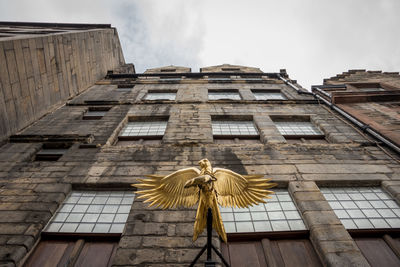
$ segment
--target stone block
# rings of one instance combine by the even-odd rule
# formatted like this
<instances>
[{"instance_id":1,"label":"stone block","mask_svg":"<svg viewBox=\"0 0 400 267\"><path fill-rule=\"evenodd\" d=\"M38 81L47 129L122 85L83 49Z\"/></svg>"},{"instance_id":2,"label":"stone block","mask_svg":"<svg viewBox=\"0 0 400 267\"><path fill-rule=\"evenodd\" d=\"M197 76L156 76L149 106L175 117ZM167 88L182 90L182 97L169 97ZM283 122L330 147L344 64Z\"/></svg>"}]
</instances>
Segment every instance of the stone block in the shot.
<instances>
[{"instance_id":1,"label":"stone block","mask_svg":"<svg viewBox=\"0 0 400 267\"><path fill-rule=\"evenodd\" d=\"M66 194L68 194L71 189L71 185L69 184L49 184L45 183L47 184L38 184L34 190L36 192L38 192L43 193L41 192L49 193L60 192Z\"/></svg>"},{"instance_id":2,"label":"stone block","mask_svg":"<svg viewBox=\"0 0 400 267\"><path fill-rule=\"evenodd\" d=\"M140 245L141 247L143 237L141 236L124 236L120 239L119 246L121 248L140 248Z\"/></svg>"},{"instance_id":3,"label":"stone block","mask_svg":"<svg viewBox=\"0 0 400 267\"><path fill-rule=\"evenodd\" d=\"M306 212L301 212L303 213L303 217L306 223L309 227L311 227L319 225L328 225L326 224L333 225L340 225L341 223L334 212L335 211L304 211Z\"/></svg>"},{"instance_id":4,"label":"stone block","mask_svg":"<svg viewBox=\"0 0 400 267\"><path fill-rule=\"evenodd\" d=\"M322 193L314 191L315 192L309 191L299 191L293 193L293 196L297 204L298 203L304 201L325 201L325 199Z\"/></svg>"},{"instance_id":5,"label":"stone block","mask_svg":"<svg viewBox=\"0 0 400 267\"><path fill-rule=\"evenodd\" d=\"M352 239L348 232L346 230L343 225L316 225L310 227L310 239L316 241L316 242L327 241L334 241L332 240L341 241L351 241Z\"/></svg>"},{"instance_id":6,"label":"stone block","mask_svg":"<svg viewBox=\"0 0 400 267\"><path fill-rule=\"evenodd\" d=\"M385 165L363 164L295 164L300 173L315 174L327 174L331 173L335 174L342 173L357 173L361 174L368 173L390 173L394 172Z\"/></svg>"},{"instance_id":7,"label":"stone block","mask_svg":"<svg viewBox=\"0 0 400 267\"><path fill-rule=\"evenodd\" d=\"M347 252L342 252L328 253L323 255L322 258L323 262L325 266L346 266L363 267L370 266L368 262L362 254L361 252L357 251L345 251Z\"/></svg>"},{"instance_id":8,"label":"stone block","mask_svg":"<svg viewBox=\"0 0 400 267\"><path fill-rule=\"evenodd\" d=\"M146 264L157 263L163 263L164 261L165 249L135 249L137 250L119 248L117 251L113 261L113 265L133 265L138 266Z\"/></svg>"},{"instance_id":9,"label":"stone block","mask_svg":"<svg viewBox=\"0 0 400 267\"><path fill-rule=\"evenodd\" d=\"M2 248L0 250L0 260L5 261L10 261L10 260L16 264L24 257L27 251L25 247L24 246L8 245L6 246L2 246Z\"/></svg>"},{"instance_id":10,"label":"stone block","mask_svg":"<svg viewBox=\"0 0 400 267\"><path fill-rule=\"evenodd\" d=\"M301 212L314 211L330 211L332 210L328 202L326 201L301 201L296 203L299 209Z\"/></svg>"},{"instance_id":11,"label":"stone block","mask_svg":"<svg viewBox=\"0 0 400 267\"><path fill-rule=\"evenodd\" d=\"M182 248L193 247L194 245L190 237L171 237L161 236L157 237L153 236L144 236L143 239L143 247L153 247L174 248Z\"/></svg>"},{"instance_id":12,"label":"stone block","mask_svg":"<svg viewBox=\"0 0 400 267\"><path fill-rule=\"evenodd\" d=\"M292 193L300 191L304 191L308 192L312 191L315 192L319 192L319 189L317 185L313 182L299 181L295 181L297 182L291 182L290 181L288 190Z\"/></svg>"}]
</instances>

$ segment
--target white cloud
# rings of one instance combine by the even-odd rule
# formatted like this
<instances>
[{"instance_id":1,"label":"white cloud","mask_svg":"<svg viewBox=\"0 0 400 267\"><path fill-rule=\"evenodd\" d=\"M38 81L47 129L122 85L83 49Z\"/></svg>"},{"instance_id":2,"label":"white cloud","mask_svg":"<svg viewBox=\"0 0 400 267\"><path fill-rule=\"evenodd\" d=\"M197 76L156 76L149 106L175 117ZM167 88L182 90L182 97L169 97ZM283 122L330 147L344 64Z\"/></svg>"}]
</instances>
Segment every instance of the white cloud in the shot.
<instances>
[{"instance_id":1,"label":"white cloud","mask_svg":"<svg viewBox=\"0 0 400 267\"><path fill-rule=\"evenodd\" d=\"M397 34L400 23L400 0L356 0L348 1L344 0L330 1L326 0L240 1L231 0L207 1L160 1L155 0L135 1L124 0L114 1L99 0L95 1L72 0L66 1L43 0L31 1L26 0L14 1L0 0L0 16L2 20L101 23L110 23L118 29L126 60L134 63L139 73L148 68L172 64L192 67L193 71L198 71L199 67L228 63L258 67L267 72L277 72L281 68L286 68L291 77L307 88L312 84L321 84L323 79L353 68L363 68L375 70L394 71L400 70L400 35Z\"/></svg>"}]
</instances>

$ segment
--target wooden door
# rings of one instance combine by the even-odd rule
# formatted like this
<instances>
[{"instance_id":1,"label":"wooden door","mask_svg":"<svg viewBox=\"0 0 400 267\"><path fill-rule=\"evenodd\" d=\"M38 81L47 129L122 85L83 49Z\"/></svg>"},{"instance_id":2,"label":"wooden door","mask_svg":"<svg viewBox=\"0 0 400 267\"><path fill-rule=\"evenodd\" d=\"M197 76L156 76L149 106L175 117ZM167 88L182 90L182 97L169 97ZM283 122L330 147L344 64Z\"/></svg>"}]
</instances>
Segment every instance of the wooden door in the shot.
<instances>
[{"instance_id":1,"label":"wooden door","mask_svg":"<svg viewBox=\"0 0 400 267\"><path fill-rule=\"evenodd\" d=\"M387 234L382 237L359 237L354 239L359 248L372 267L387 267L400 266L400 242L399 238L393 238Z\"/></svg>"},{"instance_id":2,"label":"wooden door","mask_svg":"<svg viewBox=\"0 0 400 267\"><path fill-rule=\"evenodd\" d=\"M248 266L261 267L291 267L306 266L313 267L322 266L317 255L308 239L282 239L272 240L265 238L264 239L255 241L228 242L228 244L222 244L222 252L225 258L230 264L233 267L244 267Z\"/></svg>"},{"instance_id":3,"label":"wooden door","mask_svg":"<svg viewBox=\"0 0 400 267\"><path fill-rule=\"evenodd\" d=\"M118 242L107 242L93 241L87 242L82 239L75 241L49 240L41 241L33 253L26 262L24 266L33 267L51 267L56 266L81 267L106 267L110 266L117 247Z\"/></svg>"}]
</instances>

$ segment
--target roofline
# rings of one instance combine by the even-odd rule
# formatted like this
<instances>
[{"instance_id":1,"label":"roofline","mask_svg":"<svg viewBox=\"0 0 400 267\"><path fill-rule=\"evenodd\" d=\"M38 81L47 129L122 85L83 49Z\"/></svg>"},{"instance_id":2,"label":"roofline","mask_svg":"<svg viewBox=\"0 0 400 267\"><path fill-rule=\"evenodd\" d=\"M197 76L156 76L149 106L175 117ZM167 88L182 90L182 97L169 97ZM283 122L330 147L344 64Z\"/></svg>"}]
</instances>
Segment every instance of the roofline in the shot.
<instances>
[{"instance_id":1,"label":"roofline","mask_svg":"<svg viewBox=\"0 0 400 267\"><path fill-rule=\"evenodd\" d=\"M7 26L20 26L37 27L41 27L62 28L111 28L111 24L91 24L85 23L87 24L75 23L60 23L40 22L22 22L4 21L0 21L0 25Z\"/></svg>"},{"instance_id":2,"label":"roofline","mask_svg":"<svg viewBox=\"0 0 400 267\"><path fill-rule=\"evenodd\" d=\"M126 74L118 74L108 73L106 78L111 78L109 79L117 78L115 79L122 78L134 78L146 76L170 76L168 77L175 76L199 77L206 76L221 75L238 76L242 75L257 76L268 76L272 78L278 78L279 73L247 72L189 72L184 72L180 73L148 73Z\"/></svg>"}]
</instances>

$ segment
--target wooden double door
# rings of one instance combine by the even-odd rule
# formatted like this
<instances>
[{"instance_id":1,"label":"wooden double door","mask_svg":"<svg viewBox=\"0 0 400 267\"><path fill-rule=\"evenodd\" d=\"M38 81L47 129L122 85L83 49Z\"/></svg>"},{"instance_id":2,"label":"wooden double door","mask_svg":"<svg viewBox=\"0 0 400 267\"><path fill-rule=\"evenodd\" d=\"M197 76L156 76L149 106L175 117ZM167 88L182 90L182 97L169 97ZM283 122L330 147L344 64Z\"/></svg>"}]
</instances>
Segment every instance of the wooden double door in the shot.
<instances>
[{"instance_id":1,"label":"wooden double door","mask_svg":"<svg viewBox=\"0 0 400 267\"><path fill-rule=\"evenodd\" d=\"M302 266L313 267L322 266L318 257L311 243L308 239L272 239L264 238L260 240L246 241L231 241L226 244L222 244L222 253L224 257L232 267L267 267L297 267Z\"/></svg>"}]
</instances>

